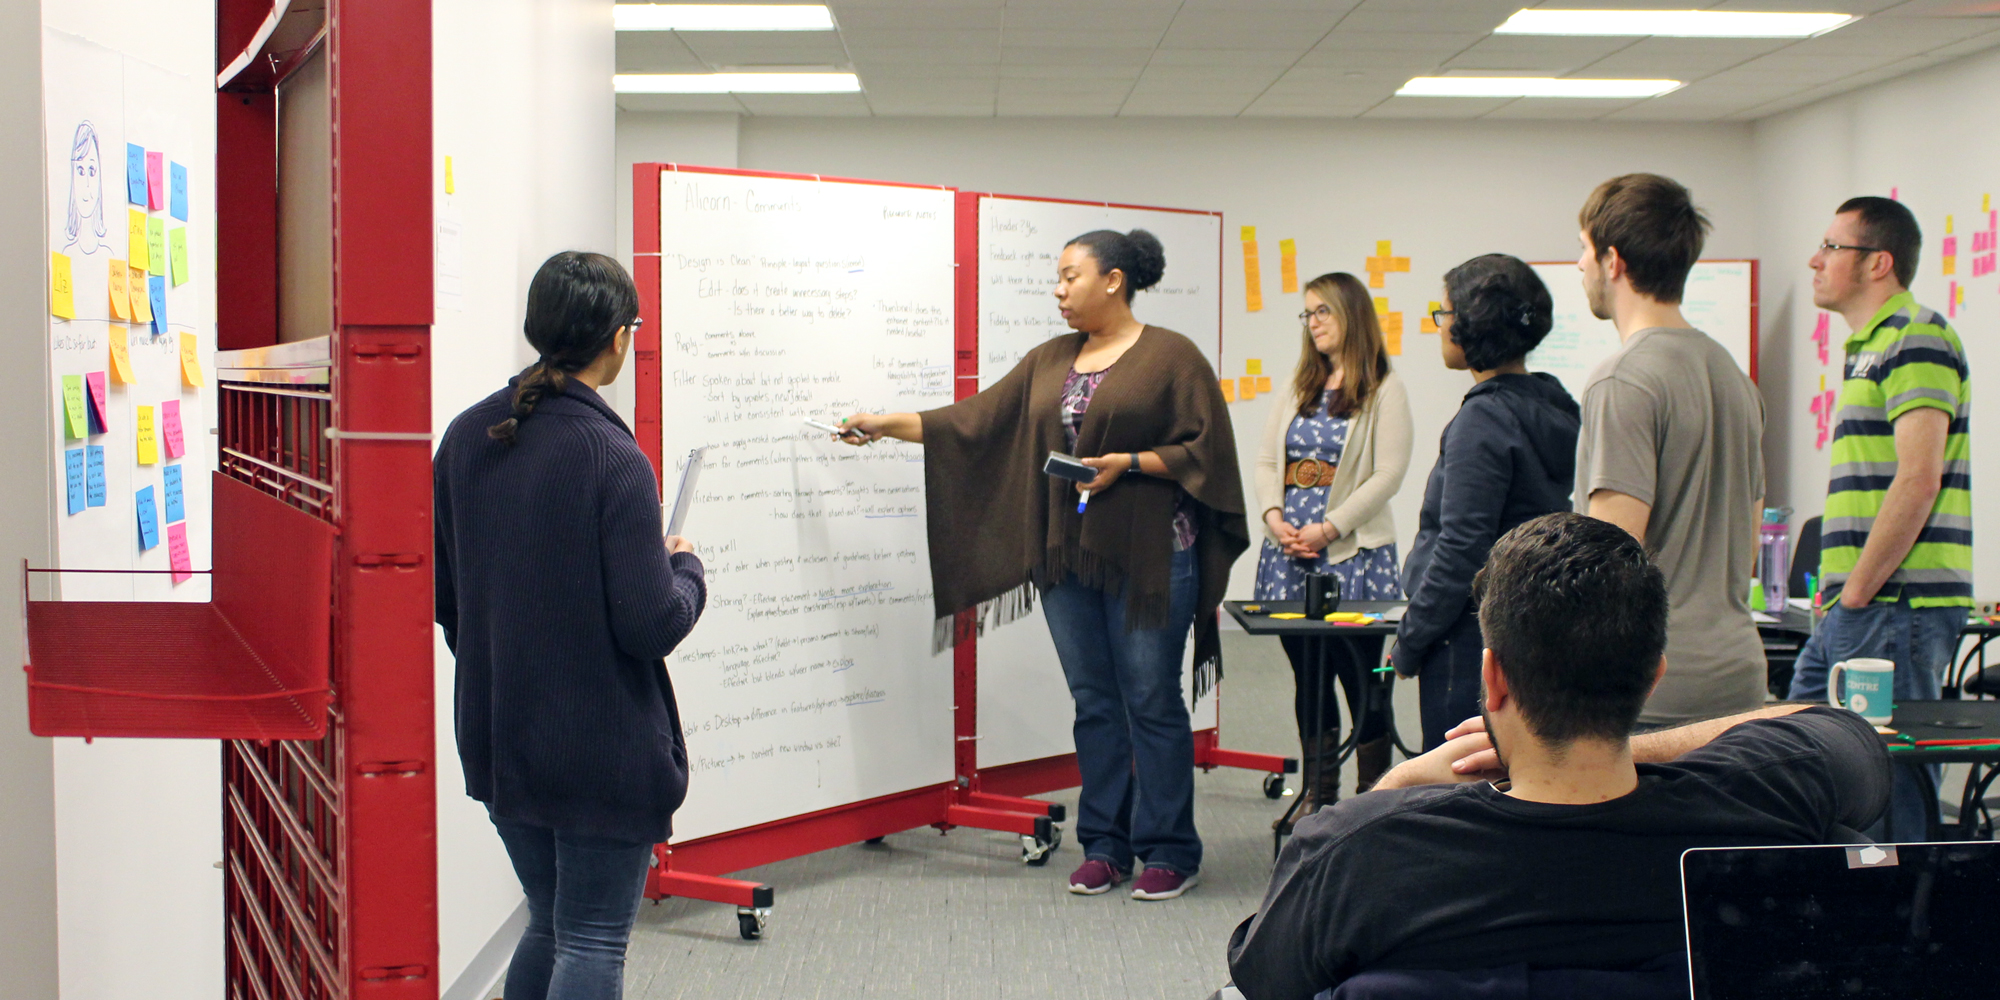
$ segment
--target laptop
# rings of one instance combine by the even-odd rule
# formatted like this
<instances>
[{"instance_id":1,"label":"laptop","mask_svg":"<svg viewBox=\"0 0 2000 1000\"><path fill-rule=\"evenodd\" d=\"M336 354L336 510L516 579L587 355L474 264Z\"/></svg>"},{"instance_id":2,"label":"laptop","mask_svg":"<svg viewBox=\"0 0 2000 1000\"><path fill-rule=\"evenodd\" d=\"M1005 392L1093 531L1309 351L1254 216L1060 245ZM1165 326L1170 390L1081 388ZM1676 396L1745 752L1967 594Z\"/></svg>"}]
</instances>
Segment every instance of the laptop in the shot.
<instances>
[{"instance_id":1,"label":"laptop","mask_svg":"<svg viewBox=\"0 0 2000 1000\"><path fill-rule=\"evenodd\" d=\"M2000 842L1957 842L1924 844L1690 849L1681 858L1691 991L1695 1000L1785 1000L1809 998L1939 1000L2000 995Z\"/></svg>"}]
</instances>

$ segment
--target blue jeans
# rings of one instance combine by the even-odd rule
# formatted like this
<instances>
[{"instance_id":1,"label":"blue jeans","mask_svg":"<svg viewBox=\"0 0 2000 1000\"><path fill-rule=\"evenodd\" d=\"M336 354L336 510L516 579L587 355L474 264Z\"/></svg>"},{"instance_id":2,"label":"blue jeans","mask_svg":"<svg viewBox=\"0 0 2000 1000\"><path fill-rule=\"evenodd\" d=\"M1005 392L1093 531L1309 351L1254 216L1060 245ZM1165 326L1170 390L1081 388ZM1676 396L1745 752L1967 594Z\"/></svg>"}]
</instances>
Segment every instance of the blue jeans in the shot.
<instances>
[{"instance_id":1,"label":"blue jeans","mask_svg":"<svg viewBox=\"0 0 2000 1000\"><path fill-rule=\"evenodd\" d=\"M1828 674L1832 664L1857 657L1883 658L1895 662L1894 695L1897 701L1936 700L1940 696L1942 680L1958 649L1967 610L1961 607L1915 608L1900 602L1876 602L1858 611L1835 603L1798 655L1789 695L1790 700L1826 703ZM1927 796L1921 779L1908 765L1896 767L1887 825L1866 832L1887 843L1926 840L1927 820L1936 811L1935 795ZM1928 765L1933 789L1940 773L1935 765Z\"/></svg>"},{"instance_id":2,"label":"blue jeans","mask_svg":"<svg viewBox=\"0 0 2000 1000\"><path fill-rule=\"evenodd\" d=\"M504 995L511 1000L617 1000L621 997L626 946L640 900L653 846L577 834L493 818L527 898L529 924L514 952L506 978Z\"/></svg>"},{"instance_id":3,"label":"blue jeans","mask_svg":"<svg viewBox=\"0 0 2000 1000\"><path fill-rule=\"evenodd\" d=\"M1423 747L1427 752L1444 743L1444 734L1467 719L1481 715L1480 695L1482 687L1483 637L1474 614L1465 614L1440 641L1424 652L1418 677Z\"/></svg>"},{"instance_id":4,"label":"blue jeans","mask_svg":"<svg viewBox=\"0 0 2000 1000\"><path fill-rule=\"evenodd\" d=\"M1181 686L1182 661L1198 595L1198 574L1192 549L1173 554L1169 621L1164 628L1128 631L1125 626L1125 598L1069 579L1043 592L1044 612L1075 703L1074 736L1082 782L1076 833L1086 856L1129 871L1136 859L1186 875L1199 870L1203 849L1193 819L1193 740Z\"/></svg>"}]
</instances>

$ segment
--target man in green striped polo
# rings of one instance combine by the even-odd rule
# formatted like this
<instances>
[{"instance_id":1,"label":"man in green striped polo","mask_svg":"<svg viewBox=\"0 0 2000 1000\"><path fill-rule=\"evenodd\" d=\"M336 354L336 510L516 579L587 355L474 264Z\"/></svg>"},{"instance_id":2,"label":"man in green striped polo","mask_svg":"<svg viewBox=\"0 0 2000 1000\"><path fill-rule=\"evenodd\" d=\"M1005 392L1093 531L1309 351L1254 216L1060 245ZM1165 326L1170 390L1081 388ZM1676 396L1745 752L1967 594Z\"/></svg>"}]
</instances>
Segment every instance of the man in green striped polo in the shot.
<instances>
[{"instance_id":1,"label":"man in green striped polo","mask_svg":"<svg viewBox=\"0 0 2000 1000\"><path fill-rule=\"evenodd\" d=\"M1815 305L1842 314L1853 331L1845 344L1845 377L1838 397L1820 563L1827 617L1800 654L1790 693L1792 700L1823 700L1830 664L1857 657L1879 657L1896 663L1894 694L1899 701L1938 699L1942 677L1956 651L1972 594L1968 365L1959 338L1941 315L1918 304L1908 290L1917 266L1922 233L1911 212L1897 200L1858 196L1841 205L1811 261ZM1924 818L1931 809L1914 774L1898 768L1886 839L1905 841L1925 839Z\"/></svg>"}]
</instances>

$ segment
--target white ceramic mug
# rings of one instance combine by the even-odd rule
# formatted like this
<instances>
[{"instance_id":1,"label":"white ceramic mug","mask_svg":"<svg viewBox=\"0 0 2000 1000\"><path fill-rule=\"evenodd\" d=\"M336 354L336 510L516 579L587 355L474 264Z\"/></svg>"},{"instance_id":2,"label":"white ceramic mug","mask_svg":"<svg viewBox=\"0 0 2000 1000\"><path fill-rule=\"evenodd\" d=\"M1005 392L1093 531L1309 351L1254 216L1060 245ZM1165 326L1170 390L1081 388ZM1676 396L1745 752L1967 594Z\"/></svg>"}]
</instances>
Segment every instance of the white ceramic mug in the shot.
<instances>
[{"instance_id":1,"label":"white ceramic mug","mask_svg":"<svg viewBox=\"0 0 2000 1000\"><path fill-rule=\"evenodd\" d=\"M1893 661L1876 658L1853 658L1833 665L1828 677L1828 705L1853 711L1874 725L1887 725L1891 720L1894 708L1893 687L1895 665ZM1841 691L1843 675L1846 680L1844 698Z\"/></svg>"}]
</instances>

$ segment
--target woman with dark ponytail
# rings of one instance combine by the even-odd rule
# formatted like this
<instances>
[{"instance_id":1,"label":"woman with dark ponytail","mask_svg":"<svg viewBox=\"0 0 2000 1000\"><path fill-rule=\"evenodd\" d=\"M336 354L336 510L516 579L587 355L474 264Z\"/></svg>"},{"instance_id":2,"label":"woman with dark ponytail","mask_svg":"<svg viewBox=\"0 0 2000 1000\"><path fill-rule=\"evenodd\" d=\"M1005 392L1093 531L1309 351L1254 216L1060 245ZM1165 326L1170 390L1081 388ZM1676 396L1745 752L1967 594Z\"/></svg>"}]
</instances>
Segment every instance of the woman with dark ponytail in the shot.
<instances>
[{"instance_id":1,"label":"woman with dark ponytail","mask_svg":"<svg viewBox=\"0 0 2000 1000\"><path fill-rule=\"evenodd\" d=\"M529 285L524 333L540 357L505 387L462 413L445 433L434 463L436 617L457 662L455 729L468 795L485 804L526 893L530 921L509 966L504 994L513 1000L614 1000L621 995L625 949L654 845L667 839L687 782L686 752L665 658L693 628L706 603L703 566L686 539L663 536L656 477L629 429L596 391L619 375L639 320L636 289L621 265L604 255L569 251L546 260Z\"/></svg>"},{"instance_id":2,"label":"woman with dark ponytail","mask_svg":"<svg viewBox=\"0 0 2000 1000\"><path fill-rule=\"evenodd\" d=\"M1446 368L1471 371L1474 383L1443 432L1438 459L1428 479L1414 545L1404 568L1404 587L1410 599L1390 657L1400 675L1419 678L1424 750L1438 746L1453 727L1478 714L1483 648L1471 587L1495 540L1519 524L1545 514L1569 510L1581 409L1553 375L1527 372L1526 357L1552 329L1552 297L1531 266L1509 255L1489 254L1468 260L1445 274L1442 309L1434 313Z\"/></svg>"},{"instance_id":3,"label":"woman with dark ponytail","mask_svg":"<svg viewBox=\"0 0 2000 1000\"><path fill-rule=\"evenodd\" d=\"M856 445L887 436L925 444L929 541L940 644L951 642L953 615L972 608L1005 624L1026 613L1038 593L1075 703L1074 736L1082 783L1077 832L1086 860L1068 879L1071 892L1092 895L1109 891L1144 863L1131 894L1138 899L1173 899L1193 884L1203 856L1193 817L1193 743L1181 683L1183 653L1193 625L1196 695L1205 694L1220 666L1216 614L1232 563L1249 545L1233 431L1213 368L1188 338L1134 318L1133 294L1157 284L1165 270L1164 248L1151 233L1099 230L1073 238L1058 259L1057 305L1075 334L1050 338L989 389L950 406L922 413L856 414L843 421ZM1079 456L1097 475L1083 485L1041 472L1050 451Z\"/></svg>"}]
</instances>

